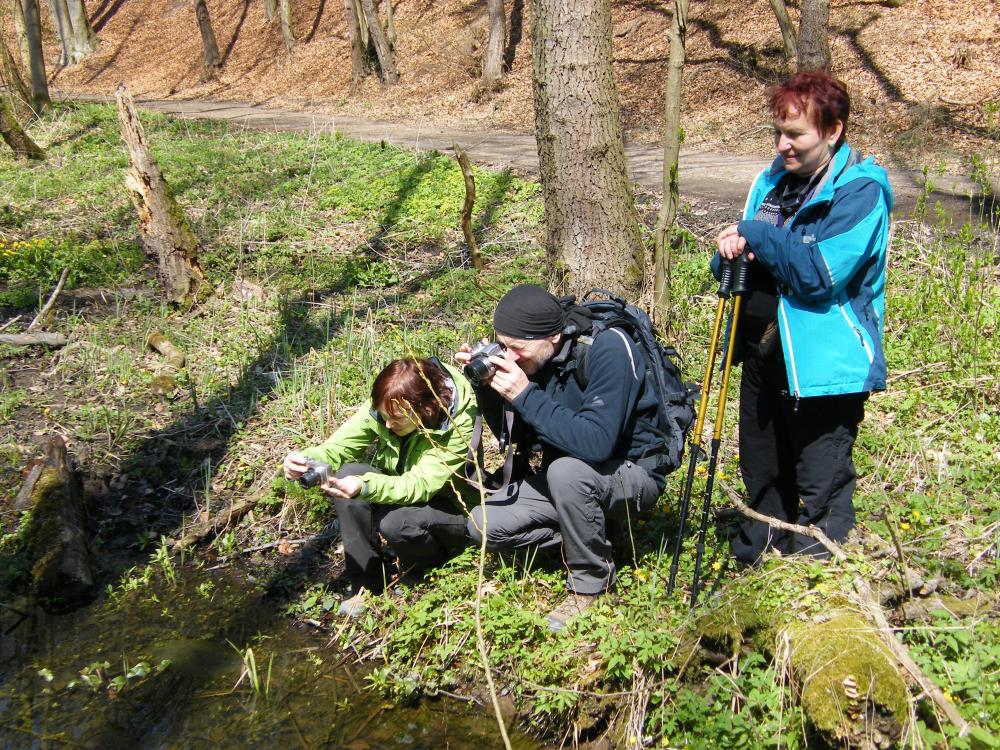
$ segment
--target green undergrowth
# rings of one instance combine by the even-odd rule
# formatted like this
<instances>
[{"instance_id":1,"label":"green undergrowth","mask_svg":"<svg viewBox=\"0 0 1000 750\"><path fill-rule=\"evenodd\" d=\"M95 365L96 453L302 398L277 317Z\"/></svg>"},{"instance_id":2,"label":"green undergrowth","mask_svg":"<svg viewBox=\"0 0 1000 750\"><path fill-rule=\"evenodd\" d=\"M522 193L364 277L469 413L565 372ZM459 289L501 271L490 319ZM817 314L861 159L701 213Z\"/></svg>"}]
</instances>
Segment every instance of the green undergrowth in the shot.
<instances>
[{"instance_id":1,"label":"green undergrowth","mask_svg":"<svg viewBox=\"0 0 1000 750\"><path fill-rule=\"evenodd\" d=\"M247 130L224 123L178 120L143 112L142 119L153 154L202 243L202 262L211 281L220 282L234 274L268 279L270 283L315 290L388 287L426 275L427 266L452 266L460 254L461 234L456 216L464 199L464 180L454 158L434 151L415 154L380 143L362 144L329 132L303 136ZM0 285L33 279L3 258L14 243L51 243L33 280L45 284L65 262L78 277L92 284L114 284L120 279L90 272L89 265L95 253L109 264L129 247L129 264L116 263L120 270L130 270L136 232L135 215L122 181L128 155L119 137L114 107L76 104L60 106L52 120L37 126L37 139L48 146L49 160L28 166L5 158L0 162L0 279ZM517 254L532 246L541 215L538 186L505 172L477 169L473 228L485 256ZM59 255L67 247L78 247L76 260Z\"/></svg>"},{"instance_id":2,"label":"green undergrowth","mask_svg":"<svg viewBox=\"0 0 1000 750\"><path fill-rule=\"evenodd\" d=\"M253 513L208 540L199 555L241 569L284 610L376 664L368 683L401 701L428 694L485 694L475 628L478 552L471 549L401 594L374 597L358 622L335 617L340 594L329 581L340 565L329 539L309 568L299 553L329 530L330 501L274 477L284 453L322 441L363 402L375 374L393 357L436 355L448 360L457 345L487 334L494 301L515 282L544 280L539 187L505 172L477 171L476 231L488 267L480 274L469 268L457 217L465 194L459 170L449 156L351 142L334 134L278 134L142 114L150 145L202 244L202 262L217 294L199 309L182 314L159 303L152 266L138 251L134 213L121 181L127 163L112 107L67 105L32 132L50 153L48 161L27 166L0 155L0 305L13 333L23 329L66 267L69 287L131 287L135 293L61 305L51 328L69 334L70 344L56 353L0 349L0 493L7 502L16 493L23 468L54 430L67 436L86 480L103 580L115 592L138 575L163 575L164 542L248 495L262 497ZM998 581L1000 403L996 231L935 220L897 222L890 259L886 330L890 388L870 399L857 446L859 538L849 543L850 567L805 563L776 565L760 577L736 570L727 557L727 521L710 517L702 573L702 609L691 615L688 605L706 469L698 467L675 593L666 595L683 470L670 475L660 507L618 541L619 575L617 590L559 636L547 633L542 617L567 593L560 561L487 559L480 610L490 664L502 694L513 699L521 721L558 744L610 736L619 747L798 748L819 743L799 701L801 686L777 657L766 625L772 617L816 618L848 597L856 574L886 589L899 589L902 566L937 579L941 591L958 597L973 589L993 597ZM908 625L899 637L965 716L985 727L1000 725L996 680L1000 635L992 614ZM686 232L675 256L670 340L682 352L686 377L701 380L717 298L707 267L710 249ZM730 593L754 596L757 624L745 621L711 659L693 652L698 616L719 610ZM971 747L938 722L924 700L907 742L914 747ZM735 396L728 402L717 483L739 491ZM156 330L186 353L185 368L163 381L163 358L145 345ZM0 547L16 553L20 518L4 502ZM718 490L710 502L716 511L728 504Z\"/></svg>"}]
</instances>

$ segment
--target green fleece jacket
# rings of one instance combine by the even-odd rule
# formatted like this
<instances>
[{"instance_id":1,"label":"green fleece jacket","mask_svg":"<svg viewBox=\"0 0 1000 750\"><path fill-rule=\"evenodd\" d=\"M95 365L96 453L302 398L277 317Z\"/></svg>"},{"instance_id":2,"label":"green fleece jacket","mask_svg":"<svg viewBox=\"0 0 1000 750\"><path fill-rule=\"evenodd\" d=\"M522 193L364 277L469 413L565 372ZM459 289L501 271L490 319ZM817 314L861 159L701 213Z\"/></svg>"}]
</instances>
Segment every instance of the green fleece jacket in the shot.
<instances>
[{"instance_id":1,"label":"green fleece jacket","mask_svg":"<svg viewBox=\"0 0 1000 750\"><path fill-rule=\"evenodd\" d=\"M358 499L377 504L416 505L424 504L447 487L458 489L466 506L472 498L471 489L462 477L477 414L477 406L469 383L459 370L448 365L440 364L448 376L453 395L448 416L435 428L421 428L402 439L388 429L369 401L337 429L326 442L302 451L307 457L325 462L335 469L346 463L367 462L385 473L367 473L360 476L364 484ZM368 458L369 446L374 446L374 455Z\"/></svg>"}]
</instances>

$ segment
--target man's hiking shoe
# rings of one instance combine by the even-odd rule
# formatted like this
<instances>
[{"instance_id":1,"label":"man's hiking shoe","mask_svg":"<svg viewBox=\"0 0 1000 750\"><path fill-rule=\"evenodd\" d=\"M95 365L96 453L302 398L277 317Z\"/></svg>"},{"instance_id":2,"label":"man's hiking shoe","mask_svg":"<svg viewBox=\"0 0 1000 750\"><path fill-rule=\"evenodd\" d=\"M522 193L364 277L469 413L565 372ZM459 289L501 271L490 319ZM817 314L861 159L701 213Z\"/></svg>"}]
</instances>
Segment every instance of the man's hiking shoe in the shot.
<instances>
[{"instance_id":1,"label":"man's hiking shoe","mask_svg":"<svg viewBox=\"0 0 1000 750\"><path fill-rule=\"evenodd\" d=\"M546 615L546 623L550 632L557 633L562 631L571 620L582 614L596 602L599 595L589 595L570 593L565 600Z\"/></svg>"},{"instance_id":2,"label":"man's hiking shoe","mask_svg":"<svg viewBox=\"0 0 1000 750\"><path fill-rule=\"evenodd\" d=\"M338 615L355 619L359 618L368 608L366 589L361 588L352 596L342 601L338 609Z\"/></svg>"}]
</instances>

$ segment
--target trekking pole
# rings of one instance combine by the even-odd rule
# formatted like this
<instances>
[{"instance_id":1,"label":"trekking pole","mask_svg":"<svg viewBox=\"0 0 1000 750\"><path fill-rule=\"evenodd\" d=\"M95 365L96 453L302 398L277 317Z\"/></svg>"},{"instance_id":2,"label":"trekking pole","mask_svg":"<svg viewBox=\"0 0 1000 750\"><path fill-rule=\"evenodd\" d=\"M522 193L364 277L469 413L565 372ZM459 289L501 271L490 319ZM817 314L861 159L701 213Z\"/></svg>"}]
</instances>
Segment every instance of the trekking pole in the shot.
<instances>
[{"instance_id":1,"label":"trekking pole","mask_svg":"<svg viewBox=\"0 0 1000 750\"><path fill-rule=\"evenodd\" d=\"M746 282L749 264L745 253L733 262L733 279L731 291L733 302L728 329L728 343L724 363L716 416L711 444L709 464L696 552L696 558L692 585L691 608L695 607L699 592L700 576L711 502L720 444L735 342L743 294L747 291Z\"/></svg>"},{"instance_id":2,"label":"trekking pole","mask_svg":"<svg viewBox=\"0 0 1000 750\"><path fill-rule=\"evenodd\" d=\"M733 277L732 261L722 260L720 283L717 293L719 297L705 372L701 387L695 427L689 434L690 453L688 470L681 498L679 523L668 580L667 594L671 595L674 589L689 506L696 466L700 456L704 454L701 444L701 436L708 404L708 400L722 327L726 303L729 298Z\"/></svg>"}]
</instances>

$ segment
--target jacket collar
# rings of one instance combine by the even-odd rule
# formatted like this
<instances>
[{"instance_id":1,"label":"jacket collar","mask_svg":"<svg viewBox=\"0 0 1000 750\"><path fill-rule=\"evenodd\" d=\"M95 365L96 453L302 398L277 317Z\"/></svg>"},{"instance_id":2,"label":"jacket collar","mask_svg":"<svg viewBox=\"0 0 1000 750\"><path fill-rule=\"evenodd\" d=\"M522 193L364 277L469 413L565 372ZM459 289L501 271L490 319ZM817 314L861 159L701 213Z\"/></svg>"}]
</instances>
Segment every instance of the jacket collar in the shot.
<instances>
[{"instance_id":1,"label":"jacket collar","mask_svg":"<svg viewBox=\"0 0 1000 750\"><path fill-rule=\"evenodd\" d=\"M821 202L827 202L832 201L834 190L844 182L844 178L851 168L862 163L861 155L844 141L837 149L832 158L832 162L818 184L814 189L811 197L802 208ZM784 159L778 155L766 171L765 180L769 189L775 187L788 172L784 166Z\"/></svg>"}]
</instances>

